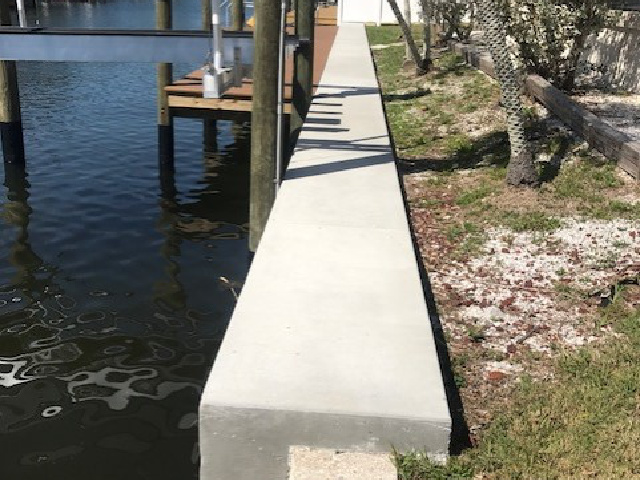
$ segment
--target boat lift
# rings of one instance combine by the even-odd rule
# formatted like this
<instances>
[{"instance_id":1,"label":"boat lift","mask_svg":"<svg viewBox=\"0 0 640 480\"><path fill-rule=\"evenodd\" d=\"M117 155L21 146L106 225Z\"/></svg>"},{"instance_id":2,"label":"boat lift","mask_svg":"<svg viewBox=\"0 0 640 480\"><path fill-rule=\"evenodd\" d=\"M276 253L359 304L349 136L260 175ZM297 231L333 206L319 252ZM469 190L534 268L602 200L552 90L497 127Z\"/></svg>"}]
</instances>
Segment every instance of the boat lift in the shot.
<instances>
[{"instance_id":1,"label":"boat lift","mask_svg":"<svg viewBox=\"0 0 640 480\"><path fill-rule=\"evenodd\" d=\"M220 0L211 0L212 8L211 31L88 29L53 28L27 25L23 7L25 0L16 0L21 26L0 26L0 60L36 61L185 63L205 64L203 83L205 98L220 98L227 88L242 80L243 66L253 63L253 33L246 31L227 31L221 27ZM284 40L287 50L294 50L301 42L297 36L287 35Z\"/></svg>"},{"instance_id":2,"label":"boat lift","mask_svg":"<svg viewBox=\"0 0 640 480\"><path fill-rule=\"evenodd\" d=\"M242 84L244 65L253 63L254 40L252 32L238 31L223 31L221 23L221 0L211 0L212 14L210 31L140 30L70 29L28 26L24 9L24 0L16 0L20 27L0 27L0 60L39 61L189 63L201 64L206 59L203 67L203 98L208 99L219 99L230 86ZM292 52L304 41L295 36L286 35L286 14L287 0L281 0L281 12L279 42L272 47L278 49L277 150L276 155L278 159L274 182L276 195L282 180L284 152L284 60L287 54Z\"/></svg>"}]
</instances>

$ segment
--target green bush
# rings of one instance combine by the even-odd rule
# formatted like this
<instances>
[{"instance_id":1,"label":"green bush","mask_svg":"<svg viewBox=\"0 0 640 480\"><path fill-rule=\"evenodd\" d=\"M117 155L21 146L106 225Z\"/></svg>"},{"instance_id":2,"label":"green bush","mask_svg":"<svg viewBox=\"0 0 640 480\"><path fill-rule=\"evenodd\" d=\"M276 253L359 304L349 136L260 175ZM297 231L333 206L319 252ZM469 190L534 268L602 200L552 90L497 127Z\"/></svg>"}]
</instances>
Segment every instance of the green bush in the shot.
<instances>
[{"instance_id":1,"label":"green bush","mask_svg":"<svg viewBox=\"0 0 640 480\"><path fill-rule=\"evenodd\" d=\"M528 72L539 74L560 89L571 92L575 87L576 77L580 69L580 57L585 47L588 37L602 29L612 15L610 11L612 0L499 0L506 2L505 11L509 15L508 24L509 33L517 43L516 56L519 65Z\"/></svg>"}]
</instances>

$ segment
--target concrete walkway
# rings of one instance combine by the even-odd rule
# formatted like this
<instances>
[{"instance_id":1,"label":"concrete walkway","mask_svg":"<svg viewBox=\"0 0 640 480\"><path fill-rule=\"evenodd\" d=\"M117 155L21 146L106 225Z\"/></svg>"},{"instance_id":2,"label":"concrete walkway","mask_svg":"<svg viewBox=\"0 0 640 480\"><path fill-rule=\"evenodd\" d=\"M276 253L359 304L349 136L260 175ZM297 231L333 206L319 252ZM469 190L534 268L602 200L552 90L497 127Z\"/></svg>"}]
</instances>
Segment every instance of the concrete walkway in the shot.
<instances>
[{"instance_id":1,"label":"concrete walkway","mask_svg":"<svg viewBox=\"0 0 640 480\"><path fill-rule=\"evenodd\" d=\"M450 434L450 420L443 384L374 71L363 25L344 25L339 31L310 113L203 395L200 410L201 480L285 480L288 471L287 459L290 446L305 446L365 452L389 453L392 447L426 449L433 453L446 453Z\"/></svg>"}]
</instances>

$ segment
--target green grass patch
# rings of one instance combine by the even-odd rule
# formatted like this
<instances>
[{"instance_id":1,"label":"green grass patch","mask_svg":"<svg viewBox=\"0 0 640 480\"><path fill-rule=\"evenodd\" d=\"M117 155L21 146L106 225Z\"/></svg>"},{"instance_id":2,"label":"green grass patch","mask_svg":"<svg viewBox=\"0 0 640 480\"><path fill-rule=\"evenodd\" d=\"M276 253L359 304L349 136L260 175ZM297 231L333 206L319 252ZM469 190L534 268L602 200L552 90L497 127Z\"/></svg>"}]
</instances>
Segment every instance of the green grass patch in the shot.
<instances>
[{"instance_id":1,"label":"green grass patch","mask_svg":"<svg viewBox=\"0 0 640 480\"><path fill-rule=\"evenodd\" d=\"M367 36L370 45L374 45L391 44L403 41L402 36L402 31L398 25L386 25L381 27L373 26L366 27ZM412 24L412 35L415 41L419 43L422 37L422 33L423 29L421 24Z\"/></svg>"},{"instance_id":2,"label":"green grass patch","mask_svg":"<svg viewBox=\"0 0 640 480\"><path fill-rule=\"evenodd\" d=\"M605 344L584 347L576 352L567 352L557 361L555 381L541 382L524 378L513 393L511 405L499 415L484 434L479 447L449 460L446 466L435 465L423 454L414 452L407 455L394 455L400 471L399 478L411 480L480 478L510 479L611 478L637 478L640 474L640 333L640 312L629 310L619 296L602 313L602 323L611 325L624 336L609 339Z\"/></svg>"},{"instance_id":3,"label":"green grass patch","mask_svg":"<svg viewBox=\"0 0 640 480\"><path fill-rule=\"evenodd\" d=\"M562 222L557 218L549 216L542 212L528 212L524 213L520 212L507 211L500 214L497 219L497 223L510 229L516 232L548 232L556 230L562 226Z\"/></svg>"},{"instance_id":4,"label":"green grass patch","mask_svg":"<svg viewBox=\"0 0 640 480\"><path fill-rule=\"evenodd\" d=\"M579 199L591 202L595 199L599 199L599 193L606 190L620 187L622 183L617 177L615 171L615 165L610 163L599 164L583 158L583 160L573 165L565 166L560 172L556 179L552 183L555 197L562 199Z\"/></svg>"},{"instance_id":5,"label":"green grass patch","mask_svg":"<svg viewBox=\"0 0 640 480\"><path fill-rule=\"evenodd\" d=\"M482 185L476 188L466 191L460 194L456 199L456 204L462 206L466 206L474 204L481 201L488 196L494 191L493 187L489 185Z\"/></svg>"},{"instance_id":6,"label":"green grass patch","mask_svg":"<svg viewBox=\"0 0 640 480\"><path fill-rule=\"evenodd\" d=\"M446 52L434 60L434 69L429 73L418 77L403 69L405 50L404 44L374 50L373 54L386 108L387 117L396 148L400 156L438 158L449 157L453 162L481 160L484 155L489 154L492 147L481 141L476 143L460 132L465 124L464 116L476 112L489 102L499 100L499 89L476 71L468 67L460 56ZM397 26L367 27L370 45L392 44L400 41L401 32ZM455 82L463 93L458 93L455 89L450 93L445 93L442 87L450 87ZM505 144L495 144L495 151L505 149ZM420 26L414 26L414 32L421 38Z\"/></svg>"}]
</instances>

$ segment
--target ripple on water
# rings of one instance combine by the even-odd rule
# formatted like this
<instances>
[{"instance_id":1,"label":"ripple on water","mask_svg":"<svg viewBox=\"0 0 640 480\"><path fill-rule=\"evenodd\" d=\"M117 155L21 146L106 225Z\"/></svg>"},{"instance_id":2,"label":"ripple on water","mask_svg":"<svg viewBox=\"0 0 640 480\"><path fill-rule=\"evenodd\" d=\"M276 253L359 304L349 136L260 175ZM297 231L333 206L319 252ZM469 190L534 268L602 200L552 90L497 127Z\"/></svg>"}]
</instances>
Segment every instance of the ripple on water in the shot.
<instances>
[{"instance_id":1,"label":"ripple on water","mask_svg":"<svg viewBox=\"0 0 640 480\"><path fill-rule=\"evenodd\" d=\"M27 176L8 169L1 175L4 188L0 197L0 340L0 449L3 461L2 478L85 480L100 471L104 478L126 478L122 472L139 471L141 476L163 480L197 478L197 404L211 363L235 303L234 294L217 281L222 276L240 288L248 267L247 235L248 143L245 124L235 140L230 122L219 122L217 155L203 155L201 121L176 119L176 175L167 181L175 186L162 191L158 169L154 64L114 64L19 63L28 168ZM116 2L48 2L43 24L104 27L153 27L154 0L120 0ZM182 0L176 11L176 26L199 27L200 0ZM175 70L188 71L196 66L180 65Z\"/></svg>"}]
</instances>

